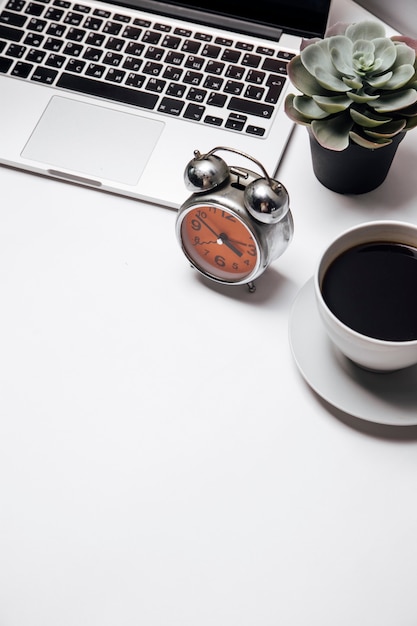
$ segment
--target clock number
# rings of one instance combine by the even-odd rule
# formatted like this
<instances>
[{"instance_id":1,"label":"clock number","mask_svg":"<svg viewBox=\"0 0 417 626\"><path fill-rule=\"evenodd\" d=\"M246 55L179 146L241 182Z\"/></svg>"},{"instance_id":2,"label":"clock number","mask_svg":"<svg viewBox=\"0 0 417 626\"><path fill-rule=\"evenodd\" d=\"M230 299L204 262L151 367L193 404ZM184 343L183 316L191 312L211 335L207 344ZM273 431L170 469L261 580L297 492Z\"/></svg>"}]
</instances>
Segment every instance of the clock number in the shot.
<instances>
[{"instance_id":1,"label":"clock number","mask_svg":"<svg viewBox=\"0 0 417 626\"><path fill-rule=\"evenodd\" d=\"M224 257L223 257L220 255L216 255L215 257L215 261L218 266L221 267L225 267L226 263Z\"/></svg>"},{"instance_id":2,"label":"clock number","mask_svg":"<svg viewBox=\"0 0 417 626\"><path fill-rule=\"evenodd\" d=\"M252 256L256 256L256 247L254 245L250 244L248 245L248 249L247 251L248 255Z\"/></svg>"},{"instance_id":3,"label":"clock number","mask_svg":"<svg viewBox=\"0 0 417 626\"><path fill-rule=\"evenodd\" d=\"M222 216L223 218L232 222L235 223L236 221L235 217L229 213L227 213L224 211L222 211Z\"/></svg>"},{"instance_id":4,"label":"clock number","mask_svg":"<svg viewBox=\"0 0 417 626\"><path fill-rule=\"evenodd\" d=\"M192 219L191 222L191 226L193 230L197 231L201 229L201 223L200 221L196 219Z\"/></svg>"}]
</instances>

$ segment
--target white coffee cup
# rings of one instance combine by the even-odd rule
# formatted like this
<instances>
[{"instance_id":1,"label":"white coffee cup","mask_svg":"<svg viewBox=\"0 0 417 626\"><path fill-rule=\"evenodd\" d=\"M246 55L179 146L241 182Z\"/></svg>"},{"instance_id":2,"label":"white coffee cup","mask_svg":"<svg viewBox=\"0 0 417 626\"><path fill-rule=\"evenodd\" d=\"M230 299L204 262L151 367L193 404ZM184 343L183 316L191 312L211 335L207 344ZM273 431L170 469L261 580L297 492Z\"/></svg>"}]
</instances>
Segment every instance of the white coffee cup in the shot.
<instances>
[{"instance_id":1,"label":"white coffee cup","mask_svg":"<svg viewBox=\"0 0 417 626\"><path fill-rule=\"evenodd\" d=\"M357 247L365 244L369 253L373 244L380 244L377 254L384 250L384 262L391 270L392 258L386 251L388 246L397 254L403 255L404 245L417 250L417 226L409 223L388 220L362 223L343 232L326 248L321 256L314 275L314 286L316 301L319 313L329 337L338 349L353 362L364 368L376 371L391 371L417 364L417 329L414 337L414 327L410 330L413 334L404 338L373 336L373 330L364 332L352 327L350 320L357 316L359 320L363 314L362 308L369 295L364 284L363 297L349 297L350 287L344 287L344 283L353 285L352 295L357 284L368 275L367 268L354 274L353 282L348 280L349 268L345 270L345 277L338 272L341 256L354 248L357 255ZM417 257L411 261L411 252L406 252L407 259L402 259L415 275L416 280L405 289L399 288L400 282L394 280L393 292L397 294L396 300L392 298L390 307L379 306L376 311L374 317L379 319L379 311L387 312L389 308L407 313L407 319L415 319L417 328L417 307L397 306L398 291L403 295L415 293L417 303ZM336 308L330 297L325 298L323 294L327 288L327 296L332 295L329 268L332 268L334 292L346 293L346 307L352 310L352 317L346 323L343 308ZM383 288L389 288L388 278L381 279L377 270L378 279L369 281L370 287L369 291L371 304L379 302L372 292L375 284L383 283ZM380 257L373 255L374 264L378 269ZM392 320L386 320L395 327L397 323L395 313ZM408 272L401 272L399 277L408 276ZM365 263L363 254L359 263ZM390 298L387 292L386 303ZM373 245L372 252L377 249ZM387 271L384 276L391 275Z\"/></svg>"}]
</instances>

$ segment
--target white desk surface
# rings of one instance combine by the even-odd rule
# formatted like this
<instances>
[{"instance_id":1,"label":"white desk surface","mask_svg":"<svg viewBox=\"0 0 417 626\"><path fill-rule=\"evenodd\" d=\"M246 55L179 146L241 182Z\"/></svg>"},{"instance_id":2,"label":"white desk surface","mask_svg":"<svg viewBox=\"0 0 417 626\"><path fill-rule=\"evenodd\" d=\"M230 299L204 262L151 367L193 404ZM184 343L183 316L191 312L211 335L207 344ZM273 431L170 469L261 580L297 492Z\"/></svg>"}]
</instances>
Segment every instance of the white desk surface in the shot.
<instances>
[{"instance_id":1,"label":"white desk surface","mask_svg":"<svg viewBox=\"0 0 417 626\"><path fill-rule=\"evenodd\" d=\"M0 259L0 626L417 626L417 427L384 427L349 416L324 403L303 380L292 357L288 339L288 322L292 301L312 274L322 248L344 228L362 221L385 218L417 222L417 177L412 173L417 157L417 131L406 136L387 180L377 191L358 197L343 197L326 190L313 178L306 131L297 126L277 176L290 192L295 225L294 240L282 257L258 280L256 293L206 285L186 263L173 232L176 212L0 167L1 202ZM332 15L349 21L363 14L350 0L336 0Z\"/></svg>"}]
</instances>

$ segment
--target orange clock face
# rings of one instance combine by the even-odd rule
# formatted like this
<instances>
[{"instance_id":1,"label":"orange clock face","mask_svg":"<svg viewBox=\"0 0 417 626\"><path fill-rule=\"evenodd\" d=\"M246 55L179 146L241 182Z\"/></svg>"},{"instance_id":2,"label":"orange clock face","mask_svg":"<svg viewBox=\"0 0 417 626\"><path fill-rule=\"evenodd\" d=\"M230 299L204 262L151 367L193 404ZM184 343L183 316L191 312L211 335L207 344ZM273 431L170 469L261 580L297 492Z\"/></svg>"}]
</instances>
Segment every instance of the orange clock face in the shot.
<instances>
[{"instance_id":1,"label":"orange clock face","mask_svg":"<svg viewBox=\"0 0 417 626\"><path fill-rule=\"evenodd\" d=\"M236 214L221 207L200 205L190 209L185 215L181 224L180 236L184 250L193 264L204 273L219 280L227 282L239 282L250 276L258 266L259 250L250 230Z\"/></svg>"}]
</instances>

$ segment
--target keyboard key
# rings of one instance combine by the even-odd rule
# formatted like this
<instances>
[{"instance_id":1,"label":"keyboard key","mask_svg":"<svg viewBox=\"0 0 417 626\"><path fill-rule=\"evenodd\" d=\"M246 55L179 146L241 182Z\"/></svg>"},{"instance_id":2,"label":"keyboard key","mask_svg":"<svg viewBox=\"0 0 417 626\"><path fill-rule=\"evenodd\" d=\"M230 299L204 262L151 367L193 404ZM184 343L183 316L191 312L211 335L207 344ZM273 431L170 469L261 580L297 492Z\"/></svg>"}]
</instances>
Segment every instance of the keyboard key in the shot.
<instances>
[{"instance_id":1,"label":"keyboard key","mask_svg":"<svg viewBox=\"0 0 417 626\"><path fill-rule=\"evenodd\" d=\"M183 45L181 49L183 50L181 51L187 52L191 54L197 54L201 46L199 42L191 40L186 40Z\"/></svg>"},{"instance_id":2,"label":"keyboard key","mask_svg":"<svg viewBox=\"0 0 417 626\"><path fill-rule=\"evenodd\" d=\"M221 126L223 122L222 118L221 118L214 116L209 116L211 115L204 117L204 122L211 125L217 126Z\"/></svg>"},{"instance_id":3,"label":"keyboard key","mask_svg":"<svg viewBox=\"0 0 417 626\"><path fill-rule=\"evenodd\" d=\"M151 74L155 76L159 75L163 69L163 65L159 63L149 61L147 62L146 62L143 68L143 72L148 75Z\"/></svg>"},{"instance_id":4,"label":"keyboard key","mask_svg":"<svg viewBox=\"0 0 417 626\"><path fill-rule=\"evenodd\" d=\"M254 85L248 85L245 91L245 97L256 100L261 100L265 90L264 88Z\"/></svg>"},{"instance_id":5,"label":"keyboard key","mask_svg":"<svg viewBox=\"0 0 417 626\"><path fill-rule=\"evenodd\" d=\"M111 36L112 37L109 37L105 45L106 50L107 49L112 50L119 52L123 49L125 42L123 39Z\"/></svg>"},{"instance_id":6,"label":"keyboard key","mask_svg":"<svg viewBox=\"0 0 417 626\"><path fill-rule=\"evenodd\" d=\"M229 65L226 71L225 75L229 78L238 80L242 80L246 70L242 67L233 65Z\"/></svg>"},{"instance_id":7,"label":"keyboard key","mask_svg":"<svg viewBox=\"0 0 417 626\"><path fill-rule=\"evenodd\" d=\"M283 77L276 76L268 78L267 84L269 88L265 96L265 102L272 104L277 104L278 100L286 81Z\"/></svg>"},{"instance_id":8,"label":"keyboard key","mask_svg":"<svg viewBox=\"0 0 417 626\"><path fill-rule=\"evenodd\" d=\"M194 88L190 88L187 94L187 100L191 100L197 102L203 102L207 94L207 91L199 89Z\"/></svg>"},{"instance_id":9,"label":"keyboard key","mask_svg":"<svg viewBox=\"0 0 417 626\"><path fill-rule=\"evenodd\" d=\"M183 82L194 85L196 86L200 84L203 78L203 74L195 72L190 71L186 71L185 76L184 74Z\"/></svg>"},{"instance_id":10,"label":"keyboard key","mask_svg":"<svg viewBox=\"0 0 417 626\"><path fill-rule=\"evenodd\" d=\"M242 65L251 67L255 68L258 67L261 61L261 57L259 55L249 54L244 54L241 61Z\"/></svg>"},{"instance_id":11,"label":"keyboard key","mask_svg":"<svg viewBox=\"0 0 417 626\"><path fill-rule=\"evenodd\" d=\"M115 14L114 16L114 20L120 22L124 23L128 23L131 21L131 17L125 14Z\"/></svg>"},{"instance_id":12,"label":"keyboard key","mask_svg":"<svg viewBox=\"0 0 417 626\"><path fill-rule=\"evenodd\" d=\"M157 32L148 30L144 33L142 40L143 42L148 43L152 45L156 45L160 42L161 34Z\"/></svg>"},{"instance_id":13,"label":"keyboard key","mask_svg":"<svg viewBox=\"0 0 417 626\"><path fill-rule=\"evenodd\" d=\"M126 72L122 70L114 68L110 68L107 73L105 77L106 80L117 83L122 83L124 78L126 74Z\"/></svg>"},{"instance_id":14,"label":"keyboard key","mask_svg":"<svg viewBox=\"0 0 417 626\"><path fill-rule=\"evenodd\" d=\"M145 47L143 44L135 42L129 42L125 50L126 54L130 55L139 56L143 53Z\"/></svg>"},{"instance_id":15,"label":"keyboard key","mask_svg":"<svg viewBox=\"0 0 417 626\"><path fill-rule=\"evenodd\" d=\"M95 96L102 97L111 100L148 109L153 109L158 101L158 96L149 92L145 92L106 82L102 82L74 74L64 72L57 82L57 86L66 89Z\"/></svg>"},{"instance_id":16,"label":"keyboard key","mask_svg":"<svg viewBox=\"0 0 417 626\"><path fill-rule=\"evenodd\" d=\"M47 24L46 20L42 20L35 18L31 18L28 23L27 26L28 29L34 31L38 32L42 32L45 28Z\"/></svg>"},{"instance_id":17,"label":"keyboard key","mask_svg":"<svg viewBox=\"0 0 417 626\"><path fill-rule=\"evenodd\" d=\"M173 66L168 66L164 71L163 73L163 77L173 81L179 81L183 73L183 70Z\"/></svg>"},{"instance_id":18,"label":"keyboard key","mask_svg":"<svg viewBox=\"0 0 417 626\"><path fill-rule=\"evenodd\" d=\"M144 84L146 80L146 78L144 75L140 75L132 72L133 73L129 73L125 84L128 86L134 87L140 89Z\"/></svg>"},{"instance_id":19,"label":"keyboard key","mask_svg":"<svg viewBox=\"0 0 417 626\"><path fill-rule=\"evenodd\" d=\"M104 66L98 64L92 63L90 63L87 68L85 73L87 75L97 79L99 79L103 77L108 68Z\"/></svg>"},{"instance_id":20,"label":"keyboard key","mask_svg":"<svg viewBox=\"0 0 417 626\"><path fill-rule=\"evenodd\" d=\"M212 40L212 36L206 33L198 32L193 36L198 40L208 42Z\"/></svg>"},{"instance_id":21,"label":"keyboard key","mask_svg":"<svg viewBox=\"0 0 417 626\"><path fill-rule=\"evenodd\" d=\"M25 5L25 1L23 0L9 0L9 1L6 6L6 9L13 11L19 12L23 11L23 9Z\"/></svg>"},{"instance_id":22,"label":"keyboard key","mask_svg":"<svg viewBox=\"0 0 417 626\"><path fill-rule=\"evenodd\" d=\"M171 30L171 26L167 25L168 24L156 23L154 26L155 29L164 32L170 32Z\"/></svg>"},{"instance_id":23,"label":"keyboard key","mask_svg":"<svg viewBox=\"0 0 417 626\"><path fill-rule=\"evenodd\" d=\"M24 43L31 46L39 47L42 43L44 39L44 36L36 33L32 32L28 33L23 43Z\"/></svg>"},{"instance_id":24,"label":"keyboard key","mask_svg":"<svg viewBox=\"0 0 417 626\"><path fill-rule=\"evenodd\" d=\"M205 70L207 72L210 74L220 75L223 71L226 64L218 62L217 61L209 60L206 65Z\"/></svg>"},{"instance_id":25,"label":"keyboard key","mask_svg":"<svg viewBox=\"0 0 417 626\"><path fill-rule=\"evenodd\" d=\"M40 4L33 2L29 2L25 12L27 14L36 16L40 16L44 10L45 7L41 4Z\"/></svg>"},{"instance_id":26,"label":"keyboard key","mask_svg":"<svg viewBox=\"0 0 417 626\"><path fill-rule=\"evenodd\" d=\"M69 24L73 26L79 26L85 17L83 15L79 13L69 12L66 16L64 20L64 23Z\"/></svg>"},{"instance_id":27,"label":"keyboard key","mask_svg":"<svg viewBox=\"0 0 417 626\"><path fill-rule=\"evenodd\" d=\"M186 86L182 84L178 83L170 83L167 88L166 93L167 96L171 96L177 98L181 98L183 97L186 90Z\"/></svg>"},{"instance_id":28,"label":"keyboard key","mask_svg":"<svg viewBox=\"0 0 417 626\"><path fill-rule=\"evenodd\" d=\"M214 59L216 59L219 55L221 51L221 47L213 45L207 45L207 44L202 48L201 53L201 55L207 57Z\"/></svg>"},{"instance_id":29,"label":"keyboard key","mask_svg":"<svg viewBox=\"0 0 417 626\"><path fill-rule=\"evenodd\" d=\"M248 134L255 135L260 137L264 136L265 132L265 128L264 128L257 126L252 125L248 125L246 129L246 131Z\"/></svg>"},{"instance_id":30,"label":"keyboard key","mask_svg":"<svg viewBox=\"0 0 417 626\"><path fill-rule=\"evenodd\" d=\"M196 121L200 121L205 111L205 107L200 105L197 105L193 103L190 103L187 107L183 115L185 119L190 119Z\"/></svg>"},{"instance_id":31,"label":"keyboard key","mask_svg":"<svg viewBox=\"0 0 417 626\"><path fill-rule=\"evenodd\" d=\"M219 91L223 83L223 79L216 76L210 76L212 75L208 76L204 82L203 87L207 89Z\"/></svg>"},{"instance_id":32,"label":"keyboard key","mask_svg":"<svg viewBox=\"0 0 417 626\"><path fill-rule=\"evenodd\" d=\"M205 63L205 59L201 57L193 56L195 55L189 55L185 63L185 67L198 71L202 69Z\"/></svg>"},{"instance_id":33,"label":"keyboard key","mask_svg":"<svg viewBox=\"0 0 417 626\"><path fill-rule=\"evenodd\" d=\"M104 33L116 36L119 34L122 28L122 24L113 22L112 21L108 21L103 28Z\"/></svg>"},{"instance_id":34,"label":"keyboard key","mask_svg":"<svg viewBox=\"0 0 417 626\"><path fill-rule=\"evenodd\" d=\"M283 60L277 59L266 58L263 63L261 67L265 71L281 74L287 74L287 62Z\"/></svg>"},{"instance_id":35,"label":"keyboard key","mask_svg":"<svg viewBox=\"0 0 417 626\"><path fill-rule=\"evenodd\" d=\"M164 97L161 102L158 108L158 111L171 115L178 116L181 112L184 106L184 102L180 100L175 99L166 97Z\"/></svg>"},{"instance_id":36,"label":"keyboard key","mask_svg":"<svg viewBox=\"0 0 417 626\"><path fill-rule=\"evenodd\" d=\"M46 52L43 51L36 48L31 48L28 52L26 56L26 60L36 64L40 64L46 56Z\"/></svg>"},{"instance_id":37,"label":"keyboard key","mask_svg":"<svg viewBox=\"0 0 417 626\"><path fill-rule=\"evenodd\" d=\"M85 30L74 27L70 27L66 36L67 39L72 41L81 42L86 34Z\"/></svg>"},{"instance_id":38,"label":"keyboard key","mask_svg":"<svg viewBox=\"0 0 417 626\"><path fill-rule=\"evenodd\" d=\"M8 59L1 57L0 58L0 73L7 73L12 65L13 64L13 60L12 59Z\"/></svg>"},{"instance_id":39,"label":"keyboard key","mask_svg":"<svg viewBox=\"0 0 417 626\"><path fill-rule=\"evenodd\" d=\"M236 95L240 95L243 89L244 85L244 83L235 81L228 80L225 84L224 91L226 93Z\"/></svg>"},{"instance_id":40,"label":"keyboard key","mask_svg":"<svg viewBox=\"0 0 417 626\"><path fill-rule=\"evenodd\" d=\"M158 93L162 93L166 84L166 81L159 79L151 77L148 81L146 85L146 89Z\"/></svg>"},{"instance_id":41,"label":"keyboard key","mask_svg":"<svg viewBox=\"0 0 417 626\"><path fill-rule=\"evenodd\" d=\"M66 67L66 70L77 73L81 73L86 65L84 61L82 61L77 58L70 58L67 63L65 67Z\"/></svg>"},{"instance_id":42,"label":"keyboard key","mask_svg":"<svg viewBox=\"0 0 417 626\"><path fill-rule=\"evenodd\" d=\"M151 59L155 61L161 61L165 53L164 49L153 46L149 46L149 47L145 54L145 58Z\"/></svg>"},{"instance_id":43,"label":"keyboard key","mask_svg":"<svg viewBox=\"0 0 417 626\"><path fill-rule=\"evenodd\" d=\"M47 59L45 63L47 66L57 68L59 69L63 67L67 59L65 56L54 54L50 54Z\"/></svg>"},{"instance_id":44,"label":"keyboard key","mask_svg":"<svg viewBox=\"0 0 417 626\"><path fill-rule=\"evenodd\" d=\"M63 40L52 37L48 37L45 42L43 48L47 50L55 52L59 52L63 44Z\"/></svg>"},{"instance_id":45,"label":"keyboard key","mask_svg":"<svg viewBox=\"0 0 417 626\"><path fill-rule=\"evenodd\" d=\"M275 107L269 105L252 101L247 101L243 99L235 97L232 97L227 107L229 109L237 112L244 113L267 119L271 117Z\"/></svg>"},{"instance_id":46,"label":"keyboard key","mask_svg":"<svg viewBox=\"0 0 417 626\"><path fill-rule=\"evenodd\" d=\"M76 43L70 42L68 42L63 51L63 53L68 55L77 57L80 56L80 55L83 50L83 46Z\"/></svg>"},{"instance_id":47,"label":"keyboard key","mask_svg":"<svg viewBox=\"0 0 417 626\"><path fill-rule=\"evenodd\" d=\"M165 60L165 62L171 65L175 65L177 66L181 65L182 62L185 57L185 55L179 52L173 51L174 50L169 50L166 55Z\"/></svg>"},{"instance_id":48,"label":"keyboard key","mask_svg":"<svg viewBox=\"0 0 417 626\"><path fill-rule=\"evenodd\" d=\"M225 127L231 130L240 131L242 131L247 120L247 117L245 116L235 114L231 114L227 120L226 119Z\"/></svg>"},{"instance_id":49,"label":"keyboard key","mask_svg":"<svg viewBox=\"0 0 417 626\"><path fill-rule=\"evenodd\" d=\"M127 39L138 40L140 35L143 31L141 29L131 25L127 25L122 34L122 36L126 38Z\"/></svg>"},{"instance_id":50,"label":"keyboard key","mask_svg":"<svg viewBox=\"0 0 417 626\"><path fill-rule=\"evenodd\" d=\"M105 36L100 33L90 32L87 37L85 43L91 46L98 47L100 47L103 43L105 39Z\"/></svg>"},{"instance_id":51,"label":"keyboard key","mask_svg":"<svg viewBox=\"0 0 417 626\"><path fill-rule=\"evenodd\" d=\"M49 85L53 83L58 73L57 70L50 69L45 67L37 67L34 71L31 77L31 80Z\"/></svg>"},{"instance_id":52,"label":"keyboard key","mask_svg":"<svg viewBox=\"0 0 417 626\"><path fill-rule=\"evenodd\" d=\"M122 66L124 68L132 71L135 72L139 71L140 68L142 64L142 60L140 60L132 56L127 56Z\"/></svg>"},{"instance_id":53,"label":"keyboard key","mask_svg":"<svg viewBox=\"0 0 417 626\"><path fill-rule=\"evenodd\" d=\"M221 57L221 60L231 63L236 64L239 60L241 56L241 52L238 51L233 49L226 49L223 53Z\"/></svg>"},{"instance_id":54,"label":"keyboard key","mask_svg":"<svg viewBox=\"0 0 417 626\"><path fill-rule=\"evenodd\" d=\"M20 58L24 56L24 54L26 51L26 47L12 43L8 48L5 55L16 58Z\"/></svg>"},{"instance_id":55,"label":"keyboard key","mask_svg":"<svg viewBox=\"0 0 417 626\"><path fill-rule=\"evenodd\" d=\"M181 38L170 35L166 35L163 39L161 43L162 48L163 47L168 48L173 50L178 48L181 42Z\"/></svg>"},{"instance_id":56,"label":"keyboard key","mask_svg":"<svg viewBox=\"0 0 417 626\"><path fill-rule=\"evenodd\" d=\"M48 34L61 39L65 33L67 29L67 27L66 27L61 24L56 23L53 23L47 28L46 33Z\"/></svg>"},{"instance_id":57,"label":"keyboard key","mask_svg":"<svg viewBox=\"0 0 417 626\"><path fill-rule=\"evenodd\" d=\"M0 38L10 41L19 42L23 36L25 32L0 24Z\"/></svg>"},{"instance_id":58,"label":"keyboard key","mask_svg":"<svg viewBox=\"0 0 417 626\"><path fill-rule=\"evenodd\" d=\"M88 16L84 22L83 27L89 30L96 31L98 31L103 23L102 19L96 17Z\"/></svg>"},{"instance_id":59,"label":"keyboard key","mask_svg":"<svg viewBox=\"0 0 417 626\"><path fill-rule=\"evenodd\" d=\"M7 24L11 26L23 27L27 19L24 15L19 14L8 11L3 11L0 15L0 24Z\"/></svg>"},{"instance_id":60,"label":"keyboard key","mask_svg":"<svg viewBox=\"0 0 417 626\"><path fill-rule=\"evenodd\" d=\"M78 12L86 14L90 13L91 9L91 8L85 5L79 4L75 4L74 6L74 10Z\"/></svg>"},{"instance_id":61,"label":"keyboard key","mask_svg":"<svg viewBox=\"0 0 417 626\"><path fill-rule=\"evenodd\" d=\"M123 56L120 54L111 52L107 52L104 57L102 61L104 63L107 65L118 66L121 62L123 60Z\"/></svg>"},{"instance_id":62,"label":"keyboard key","mask_svg":"<svg viewBox=\"0 0 417 626\"><path fill-rule=\"evenodd\" d=\"M64 14L64 11L61 9L53 7L48 7L46 12L44 16L46 18L45 19L57 22L60 21Z\"/></svg>"},{"instance_id":63,"label":"keyboard key","mask_svg":"<svg viewBox=\"0 0 417 626\"><path fill-rule=\"evenodd\" d=\"M224 106L227 100L227 96L223 94L219 93L211 93L208 98L207 103L209 105L219 107L219 108Z\"/></svg>"}]
</instances>

